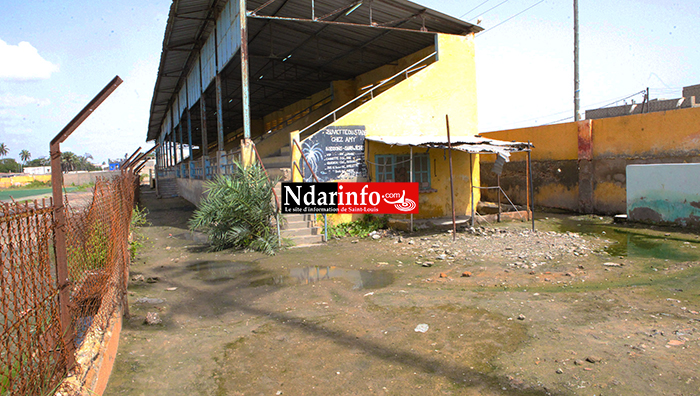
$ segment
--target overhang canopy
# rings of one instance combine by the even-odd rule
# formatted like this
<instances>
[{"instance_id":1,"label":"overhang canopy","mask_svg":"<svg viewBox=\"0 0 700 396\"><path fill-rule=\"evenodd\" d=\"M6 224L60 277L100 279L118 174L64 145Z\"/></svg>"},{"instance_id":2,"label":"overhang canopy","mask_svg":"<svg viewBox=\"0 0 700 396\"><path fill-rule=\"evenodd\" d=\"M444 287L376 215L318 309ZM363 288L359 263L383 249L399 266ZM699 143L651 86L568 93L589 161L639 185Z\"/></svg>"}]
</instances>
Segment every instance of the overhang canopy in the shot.
<instances>
[{"instance_id":1,"label":"overhang canopy","mask_svg":"<svg viewBox=\"0 0 700 396\"><path fill-rule=\"evenodd\" d=\"M257 119L328 88L332 81L349 79L402 58L434 44L436 33L462 35L479 32L482 28L405 0L247 0L250 97L251 118ZM158 75L152 100L147 140L154 140L158 135L167 113L173 106L206 40L214 31L215 23L225 6L226 0L175 0L171 7L165 34ZM223 78L224 117L228 131L242 125L242 96L239 52L220 72Z\"/></svg>"},{"instance_id":2,"label":"overhang canopy","mask_svg":"<svg viewBox=\"0 0 700 396\"><path fill-rule=\"evenodd\" d=\"M486 138L479 136L470 136L466 137L453 137L450 142L453 149L470 153L479 154L499 154L509 159L510 153L517 152L527 151L535 146L530 143L518 142L514 141L510 142ZM448 144L447 137L411 136L365 136L366 140L378 142L394 146L406 146L448 149Z\"/></svg>"}]
</instances>

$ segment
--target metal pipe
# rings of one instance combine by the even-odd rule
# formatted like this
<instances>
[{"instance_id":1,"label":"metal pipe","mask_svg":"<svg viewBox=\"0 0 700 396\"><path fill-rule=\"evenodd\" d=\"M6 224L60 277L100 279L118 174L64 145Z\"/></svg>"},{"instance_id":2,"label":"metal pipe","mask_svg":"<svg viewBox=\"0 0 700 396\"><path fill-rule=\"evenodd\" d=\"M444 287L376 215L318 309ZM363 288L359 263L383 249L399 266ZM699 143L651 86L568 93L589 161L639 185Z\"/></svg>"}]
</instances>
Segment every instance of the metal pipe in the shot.
<instances>
[{"instance_id":1,"label":"metal pipe","mask_svg":"<svg viewBox=\"0 0 700 396\"><path fill-rule=\"evenodd\" d=\"M201 71L201 62L199 62L200 91L200 95L199 99L200 103L200 119L201 141L202 172L202 180L206 180L207 176L206 172L207 164L206 164L209 153L207 129L206 104L205 93L204 88L202 84Z\"/></svg>"},{"instance_id":2,"label":"metal pipe","mask_svg":"<svg viewBox=\"0 0 700 396\"><path fill-rule=\"evenodd\" d=\"M580 118L579 115L580 103L579 92L580 88L579 87L579 34L578 11L578 0L574 0L574 97L575 115L574 120L578 122Z\"/></svg>"},{"instance_id":3,"label":"metal pipe","mask_svg":"<svg viewBox=\"0 0 700 396\"><path fill-rule=\"evenodd\" d=\"M147 156L150 154L160 146L157 144L152 148L150 149L146 152L141 155L140 154L139 160L134 161L134 165L140 161L143 161L139 165L134 167L134 172L135 174L139 172L145 165L148 160Z\"/></svg>"},{"instance_id":4,"label":"metal pipe","mask_svg":"<svg viewBox=\"0 0 700 396\"><path fill-rule=\"evenodd\" d=\"M251 14L249 18L256 19L277 20L281 21L300 22L314 22L326 24L353 27L370 27L390 31L399 31L435 35L434 31L415 29L402 28L396 27L386 26L382 24L374 24L370 26L368 24L344 22L340 22L333 20L324 20L322 19L336 14L341 11L330 13L312 20L305 18L284 17L269 15L263 15Z\"/></svg>"},{"instance_id":5,"label":"metal pipe","mask_svg":"<svg viewBox=\"0 0 700 396\"><path fill-rule=\"evenodd\" d=\"M75 363L74 348L74 329L71 323L70 303L69 274L67 264L67 237L65 207L62 193L63 177L62 177L60 144L65 141L80 124L91 115L94 111L122 82L120 76L116 76L51 140L50 145L54 226L54 242L55 264L58 290L59 310L59 317L64 346L67 350L67 369L71 369Z\"/></svg>"},{"instance_id":6,"label":"metal pipe","mask_svg":"<svg viewBox=\"0 0 700 396\"><path fill-rule=\"evenodd\" d=\"M413 150L413 146L409 146L410 148L410 182L413 182ZM410 232L413 232L414 222L414 217L412 212L410 215Z\"/></svg>"},{"instance_id":7,"label":"metal pipe","mask_svg":"<svg viewBox=\"0 0 700 396\"><path fill-rule=\"evenodd\" d=\"M192 133L191 116L191 112L188 103L187 114L187 119L188 141L189 156L188 165L188 178L192 178L193 168L193 146Z\"/></svg>"},{"instance_id":8,"label":"metal pipe","mask_svg":"<svg viewBox=\"0 0 700 396\"><path fill-rule=\"evenodd\" d=\"M139 147L120 165L120 169L122 170L128 167L131 160L141 151L141 147Z\"/></svg>"},{"instance_id":9,"label":"metal pipe","mask_svg":"<svg viewBox=\"0 0 700 396\"><path fill-rule=\"evenodd\" d=\"M531 157L531 149L529 148L527 152L527 158L529 173L530 195L530 199L532 206L531 214L532 213L531 219L532 221L532 229L534 232L535 228L534 205L534 192L533 179ZM528 146L530 146L530 142L528 139Z\"/></svg>"},{"instance_id":10,"label":"metal pipe","mask_svg":"<svg viewBox=\"0 0 700 396\"><path fill-rule=\"evenodd\" d=\"M529 220L531 219L530 204L530 176L529 159L526 164L526 170L525 168L526 174L526 207L528 219Z\"/></svg>"},{"instance_id":11,"label":"metal pipe","mask_svg":"<svg viewBox=\"0 0 700 396\"><path fill-rule=\"evenodd\" d=\"M469 153L470 175L470 180L471 202L471 227L473 228L475 224L475 220L474 215L475 217L474 196L474 189L473 182L474 178L473 174L472 155L472 153Z\"/></svg>"},{"instance_id":12,"label":"metal pipe","mask_svg":"<svg viewBox=\"0 0 700 396\"><path fill-rule=\"evenodd\" d=\"M250 95L249 72L248 34L247 21L247 9L246 0L239 0L239 10L240 32L241 41L240 45L241 61L241 81L243 113L243 127L244 139L250 139L251 133Z\"/></svg>"},{"instance_id":13,"label":"metal pipe","mask_svg":"<svg viewBox=\"0 0 700 396\"><path fill-rule=\"evenodd\" d=\"M180 154L180 164L181 166L184 161L184 142L183 133L182 118L180 118L180 122L178 125L179 136L178 139L180 144L179 148ZM182 166L179 167L182 168Z\"/></svg>"},{"instance_id":14,"label":"metal pipe","mask_svg":"<svg viewBox=\"0 0 700 396\"><path fill-rule=\"evenodd\" d=\"M217 162L217 174L224 174L223 167L223 155L224 147L223 104L222 85L220 73L217 72L215 79L216 85L216 95L217 117L217 156L216 154Z\"/></svg>"},{"instance_id":15,"label":"metal pipe","mask_svg":"<svg viewBox=\"0 0 700 396\"><path fill-rule=\"evenodd\" d=\"M456 239L456 217L454 201L454 187L452 159L452 151L450 135L449 118L446 113L446 125L448 146L449 166L450 178L451 196L452 216L453 230L452 237L453 241L457 240Z\"/></svg>"},{"instance_id":16,"label":"metal pipe","mask_svg":"<svg viewBox=\"0 0 700 396\"><path fill-rule=\"evenodd\" d=\"M501 223L501 189L500 178L500 174L498 174L497 177L498 192L497 193L498 197L497 204L498 202L498 207L497 222Z\"/></svg>"}]
</instances>

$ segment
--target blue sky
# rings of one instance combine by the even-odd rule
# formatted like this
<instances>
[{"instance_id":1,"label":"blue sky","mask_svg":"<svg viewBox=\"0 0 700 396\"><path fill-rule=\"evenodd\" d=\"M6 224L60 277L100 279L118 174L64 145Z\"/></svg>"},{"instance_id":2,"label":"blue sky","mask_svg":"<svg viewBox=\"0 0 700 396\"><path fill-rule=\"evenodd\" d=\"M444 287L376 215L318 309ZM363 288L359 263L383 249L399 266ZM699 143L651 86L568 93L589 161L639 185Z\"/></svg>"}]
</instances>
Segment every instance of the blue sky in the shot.
<instances>
[{"instance_id":1,"label":"blue sky","mask_svg":"<svg viewBox=\"0 0 700 396\"><path fill-rule=\"evenodd\" d=\"M77 1L37 1L14 2L2 0L0 31L0 140L10 148L9 157L18 159L20 150L28 149L34 158L48 155L49 142L100 89L117 74L125 81L107 100L62 146L63 151L92 154L97 162L122 157L140 146L149 147L145 140L149 109L170 1L163 0ZM549 123L573 117L573 2L554 0L459 0L417 0L420 4L481 25L488 30L476 36L479 123L481 132ZM599 107L649 87L653 97L679 98L681 87L700 83L700 48L697 44L697 23L700 19L700 4L694 1L626 0L604 1L580 0L581 109ZM510 20L505 21L532 5L536 6ZM638 95L630 99L642 100Z\"/></svg>"}]
</instances>

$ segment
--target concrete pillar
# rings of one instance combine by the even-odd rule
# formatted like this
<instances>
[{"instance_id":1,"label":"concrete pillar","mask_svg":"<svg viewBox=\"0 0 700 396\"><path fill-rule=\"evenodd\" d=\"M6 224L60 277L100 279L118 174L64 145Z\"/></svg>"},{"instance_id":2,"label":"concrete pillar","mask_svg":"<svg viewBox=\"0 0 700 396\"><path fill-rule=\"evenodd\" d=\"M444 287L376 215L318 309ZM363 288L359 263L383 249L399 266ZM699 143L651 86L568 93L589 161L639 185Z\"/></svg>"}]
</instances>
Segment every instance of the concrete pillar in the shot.
<instances>
[{"instance_id":1,"label":"concrete pillar","mask_svg":"<svg viewBox=\"0 0 700 396\"><path fill-rule=\"evenodd\" d=\"M222 83L220 74L217 72L215 80L216 90L217 124L217 173L222 174L224 173L225 158L224 145L224 136L223 113L223 102Z\"/></svg>"},{"instance_id":2,"label":"concrete pillar","mask_svg":"<svg viewBox=\"0 0 700 396\"><path fill-rule=\"evenodd\" d=\"M186 111L187 119L187 124L188 146L189 151L188 166L188 178L192 178L194 173L193 152L192 130L191 119L191 114L189 106Z\"/></svg>"},{"instance_id":3,"label":"concrete pillar","mask_svg":"<svg viewBox=\"0 0 700 396\"><path fill-rule=\"evenodd\" d=\"M208 141L207 128L206 105L205 96L203 91L200 97L200 127L201 131L202 169L202 179L205 180L207 179L206 174L207 163L209 158L209 152Z\"/></svg>"},{"instance_id":4,"label":"concrete pillar","mask_svg":"<svg viewBox=\"0 0 700 396\"><path fill-rule=\"evenodd\" d=\"M241 139L241 163L243 166L245 168L257 162L257 160L252 140L250 139Z\"/></svg>"}]
</instances>

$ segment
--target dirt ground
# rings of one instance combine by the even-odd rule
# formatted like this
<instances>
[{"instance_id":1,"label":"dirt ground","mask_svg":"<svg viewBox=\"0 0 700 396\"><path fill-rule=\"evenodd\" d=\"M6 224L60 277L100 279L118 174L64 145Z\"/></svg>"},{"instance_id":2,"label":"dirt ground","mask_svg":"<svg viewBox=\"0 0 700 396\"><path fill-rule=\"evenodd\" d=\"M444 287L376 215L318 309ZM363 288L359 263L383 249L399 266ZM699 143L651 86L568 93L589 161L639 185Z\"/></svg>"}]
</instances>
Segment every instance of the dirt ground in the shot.
<instances>
[{"instance_id":1,"label":"dirt ground","mask_svg":"<svg viewBox=\"0 0 700 396\"><path fill-rule=\"evenodd\" d=\"M383 233L379 239L343 238L318 247L288 249L272 257L250 252L207 252L201 235L189 233L186 222L194 208L181 198L156 200L152 191L144 190L141 196L153 225L142 229L145 241L132 267L129 294L131 318L124 322L117 360L105 395L633 395L700 395L700 237L675 230L612 225L609 218L547 214L537 218L536 232L528 231L529 223L511 222L458 232L456 243L446 231L416 234ZM163 323L152 325L143 324L148 313L156 313Z\"/></svg>"}]
</instances>

